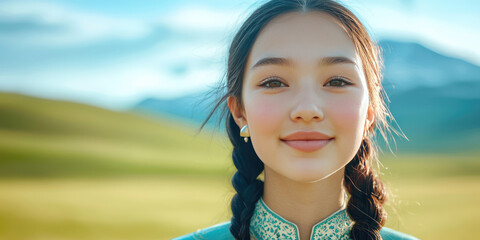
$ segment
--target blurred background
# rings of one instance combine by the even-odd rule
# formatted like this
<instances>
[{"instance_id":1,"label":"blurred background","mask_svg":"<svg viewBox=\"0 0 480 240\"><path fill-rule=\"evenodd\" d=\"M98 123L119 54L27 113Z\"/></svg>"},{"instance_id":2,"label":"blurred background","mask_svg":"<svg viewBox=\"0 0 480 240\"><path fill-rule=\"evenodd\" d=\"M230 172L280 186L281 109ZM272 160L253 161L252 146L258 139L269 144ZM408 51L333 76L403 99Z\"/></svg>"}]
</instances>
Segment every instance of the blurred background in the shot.
<instances>
[{"instance_id":1,"label":"blurred background","mask_svg":"<svg viewBox=\"0 0 480 240\"><path fill-rule=\"evenodd\" d=\"M218 116L214 116L202 133L196 135L198 128L211 109L215 96L206 94L223 78L228 45L239 26L249 13L263 1L223 1L217 0L193 1L116 1L74 0L16 1L0 0L0 239L169 239L230 219L229 202L234 193L229 180L235 171L231 159L231 145L222 127L215 128ZM381 140L382 179L388 184L391 194L387 207L389 215L387 226L423 239L470 239L480 234L480 160L480 14L480 2L471 0L447 1L381 0L344 0L344 4L356 13L382 48L385 62L384 86L390 100L388 104L396 122L390 123L408 138L390 137L390 148Z\"/></svg>"}]
</instances>

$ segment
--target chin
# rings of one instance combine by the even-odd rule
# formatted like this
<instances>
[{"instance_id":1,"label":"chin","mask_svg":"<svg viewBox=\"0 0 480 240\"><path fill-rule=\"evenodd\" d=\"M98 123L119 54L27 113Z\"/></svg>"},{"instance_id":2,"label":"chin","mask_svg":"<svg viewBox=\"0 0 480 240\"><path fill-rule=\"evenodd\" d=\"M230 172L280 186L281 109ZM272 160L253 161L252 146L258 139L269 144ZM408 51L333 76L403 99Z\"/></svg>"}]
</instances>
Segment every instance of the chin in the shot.
<instances>
[{"instance_id":1,"label":"chin","mask_svg":"<svg viewBox=\"0 0 480 240\"><path fill-rule=\"evenodd\" d=\"M289 172L287 176L290 179L297 182L307 183L311 183L315 182L320 181L332 175L335 172L330 172L330 173L322 171L313 171L310 169L311 170L293 172Z\"/></svg>"},{"instance_id":2,"label":"chin","mask_svg":"<svg viewBox=\"0 0 480 240\"><path fill-rule=\"evenodd\" d=\"M323 180L330 177L335 174L344 169L344 165L338 163L326 162L318 162L321 164L295 164L291 165L287 168L283 168L282 171L284 176L294 181L306 183L311 183Z\"/></svg>"}]
</instances>

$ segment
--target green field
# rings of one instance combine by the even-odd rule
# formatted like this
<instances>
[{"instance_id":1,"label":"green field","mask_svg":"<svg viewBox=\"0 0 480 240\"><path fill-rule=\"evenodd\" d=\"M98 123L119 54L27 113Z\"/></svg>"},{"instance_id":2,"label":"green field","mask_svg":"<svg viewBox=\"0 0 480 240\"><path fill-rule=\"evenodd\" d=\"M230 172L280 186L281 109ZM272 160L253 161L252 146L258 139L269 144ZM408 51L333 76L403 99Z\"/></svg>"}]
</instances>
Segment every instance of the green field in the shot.
<instances>
[{"instance_id":1,"label":"green field","mask_svg":"<svg viewBox=\"0 0 480 240\"><path fill-rule=\"evenodd\" d=\"M196 129L181 121L152 119L132 113L116 112L75 103L47 100L6 93L1 93L0 101L0 239L168 239L230 219L229 202L233 194L230 178L234 170L229 153L229 142L224 136L207 132L194 136ZM413 235L423 239L471 239L480 234L480 208L477 204L480 200L480 163L477 151L468 153L444 154L426 153L422 155L398 154L397 159L389 155L380 157L385 167L382 177L390 188L391 197L387 207L389 214L387 226Z\"/></svg>"}]
</instances>

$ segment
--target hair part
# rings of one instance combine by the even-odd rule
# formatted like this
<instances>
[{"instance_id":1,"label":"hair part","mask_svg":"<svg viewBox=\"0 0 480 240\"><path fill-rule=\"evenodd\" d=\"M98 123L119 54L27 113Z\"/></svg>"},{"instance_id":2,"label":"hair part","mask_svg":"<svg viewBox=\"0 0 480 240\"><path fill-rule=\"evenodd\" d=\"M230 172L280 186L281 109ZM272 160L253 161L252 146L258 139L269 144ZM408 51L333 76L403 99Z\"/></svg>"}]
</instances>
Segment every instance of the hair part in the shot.
<instances>
[{"instance_id":1,"label":"hair part","mask_svg":"<svg viewBox=\"0 0 480 240\"><path fill-rule=\"evenodd\" d=\"M317 11L326 13L333 17L345 31L354 44L357 52L362 60L362 64L369 91L369 105L373 110L375 116L374 121L369 128L367 137L363 140L359 149L355 156L346 166L345 173L344 186L350 196L347 206L347 213L354 222L349 235L353 239L381 239L379 232L384 225L387 217L383 205L387 199L387 194L381 180L376 176L375 171L372 167L372 161L378 161L376 153L377 145L372 142L376 129L378 129L388 145L387 133L392 129L388 123L387 118L393 119L384 101L385 93L381 84L382 74L382 61L379 47L373 42L364 26L351 11L333 0L270 0L258 8L247 18L234 37L229 49L226 77L226 83L221 83L217 89L218 93L227 91L220 97L205 121L201 124L200 131L219 107L223 106L221 116L226 116L226 130L233 147L232 158L237 171L232 178L232 184L237 192L231 202L232 217L230 231L235 238L242 240L250 239L249 227L255 204L263 194L263 182L257 178L264 169L264 165L255 152L251 142L245 143L239 135L240 130L228 108L225 102L230 97L235 97L239 109L243 109L242 90L244 71L248 56L257 37L263 28L273 19L280 15L293 12L302 12Z\"/></svg>"}]
</instances>

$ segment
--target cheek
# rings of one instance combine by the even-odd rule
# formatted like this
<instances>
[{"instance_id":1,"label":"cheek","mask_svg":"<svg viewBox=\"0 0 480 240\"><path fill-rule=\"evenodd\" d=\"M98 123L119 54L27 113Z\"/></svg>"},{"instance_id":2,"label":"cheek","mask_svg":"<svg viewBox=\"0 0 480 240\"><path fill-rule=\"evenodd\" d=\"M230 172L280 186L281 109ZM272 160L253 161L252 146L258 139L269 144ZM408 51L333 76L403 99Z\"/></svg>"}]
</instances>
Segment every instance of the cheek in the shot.
<instances>
[{"instance_id":1,"label":"cheek","mask_svg":"<svg viewBox=\"0 0 480 240\"><path fill-rule=\"evenodd\" d=\"M261 96L255 97L251 96L245 107L250 133L250 137L254 150L261 160L267 165L269 165L273 159L278 159L277 150L279 143L277 141L281 132L281 127L283 120L284 122L286 108L282 104L278 104L278 98L275 102L275 98L270 96Z\"/></svg>"},{"instance_id":2,"label":"cheek","mask_svg":"<svg viewBox=\"0 0 480 240\"><path fill-rule=\"evenodd\" d=\"M275 98L266 96L250 96L249 100L246 104L245 108L251 137L257 139L275 138L280 132L280 126L282 121L285 117L285 106L283 106L276 101Z\"/></svg>"},{"instance_id":3,"label":"cheek","mask_svg":"<svg viewBox=\"0 0 480 240\"><path fill-rule=\"evenodd\" d=\"M339 137L346 136L355 139L355 135L362 134L363 132L363 127L366 111L368 104L368 98L365 98L361 92L357 94L351 94L340 96L330 103L327 104L328 108L328 116L335 128L336 133L339 134Z\"/></svg>"}]
</instances>

